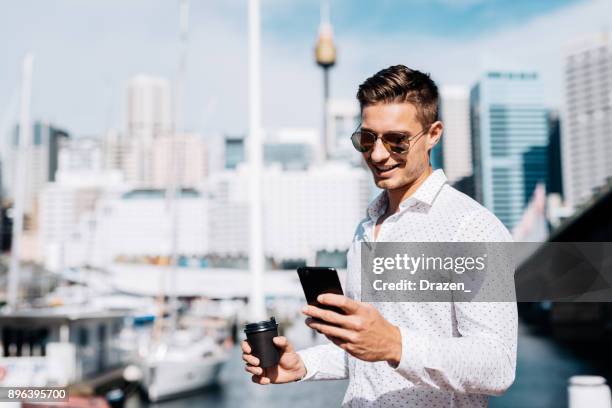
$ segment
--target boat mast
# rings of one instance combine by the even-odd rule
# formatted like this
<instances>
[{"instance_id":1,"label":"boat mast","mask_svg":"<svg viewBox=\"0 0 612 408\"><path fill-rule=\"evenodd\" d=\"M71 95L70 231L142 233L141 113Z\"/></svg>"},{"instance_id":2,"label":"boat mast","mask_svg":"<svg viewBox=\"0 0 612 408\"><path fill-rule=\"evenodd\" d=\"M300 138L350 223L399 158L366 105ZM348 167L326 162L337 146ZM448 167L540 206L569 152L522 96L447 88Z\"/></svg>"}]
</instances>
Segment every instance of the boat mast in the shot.
<instances>
[{"instance_id":1,"label":"boat mast","mask_svg":"<svg viewBox=\"0 0 612 408\"><path fill-rule=\"evenodd\" d=\"M263 237L262 206L261 188L262 178L261 101L260 66L260 0L249 0L248 10L249 32L249 132L248 140L249 182L249 225L250 229L249 262L249 267L252 281L249 299L249 309L251 322L261 320L265 317L265 309L262 284L264 270Z\"/></svg>"},{"instance_id":2,"label":"boat mast","mask_svg":"<svg viewBox=\"0 0 612 408\"><path fill-rule=\"evenodd\" d=\"M176 326L178 317L177 312L178 305L175 294L178 269L178 231L179 213L178 208L180 204L181 188L181 180L183 160L179 137L180 133L184 131L183 116L183 109L184 87L186 69L189 11L189 0L181 0L179 16L180 42L180 50L178 70L176 79L174 101L174 124L171 144L170 179L167 195L170 219L170 252L168 269L170 274L169 279L169 297L170 325L173 330Z\"/></svg>"},{"instance_id":3,"label":"boat mast","mask_svg":"<svg viewBox=\"0 0 612 408\"><path fill-rule=\"evenodd\" d=\"M19 278L20 272L21 245L23 229L23 224L25 193L25 182L28 160L28 151L30 146L31 130L30 106L33 58L33 54L29 53L23 59L22 76L21 106L16 162L15 192L13 210L12 241L7 297L9 311L15 311L18 305Z\"/></svg>"}]
</instances>

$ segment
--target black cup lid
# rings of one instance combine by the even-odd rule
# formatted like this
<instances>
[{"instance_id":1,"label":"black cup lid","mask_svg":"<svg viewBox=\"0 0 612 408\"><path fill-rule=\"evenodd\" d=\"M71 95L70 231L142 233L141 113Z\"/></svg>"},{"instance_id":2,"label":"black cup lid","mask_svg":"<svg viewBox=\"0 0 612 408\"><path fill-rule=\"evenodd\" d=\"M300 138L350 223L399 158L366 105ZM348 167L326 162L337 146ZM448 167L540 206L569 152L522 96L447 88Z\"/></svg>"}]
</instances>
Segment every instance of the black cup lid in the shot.
<instances>
[{"instance_id":1,"label":"black cup lid","mask_svg":"<svg viewBox=\"0 0 612 408\"><path fill-rule=\"evenodd\" d=\"M245 325L244 331L246 334L264 331L276 329L278 325L274 317L271 317L269 321L262 321L255 323L249 323Z\"/></svg>"}]
</instances>

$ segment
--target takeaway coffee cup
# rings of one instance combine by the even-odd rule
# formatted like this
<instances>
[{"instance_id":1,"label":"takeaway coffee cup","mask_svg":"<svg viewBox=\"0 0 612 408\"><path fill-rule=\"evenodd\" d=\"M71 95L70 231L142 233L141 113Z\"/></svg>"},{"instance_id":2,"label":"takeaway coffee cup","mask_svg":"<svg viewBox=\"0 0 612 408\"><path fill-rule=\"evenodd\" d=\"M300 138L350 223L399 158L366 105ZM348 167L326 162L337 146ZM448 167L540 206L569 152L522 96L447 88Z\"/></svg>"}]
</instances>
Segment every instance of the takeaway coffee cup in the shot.
<instances>
[{"instance_id":1,"label":"takeaway coffee cup","mask_svg":"<svg viewBox=\"0 0 612 408\"><path fill-rule=\"evenodd\" d=\"M262 321L255 323L246 324L244 331L247 337L247 341L252 349L251 354L258 358L260 362L259 366L265 368L271 367L278 364L280 357L279 352L273 342L273 338L278 336L278 325L273 317L268 321Z\"/></svg>"}]
</instances>

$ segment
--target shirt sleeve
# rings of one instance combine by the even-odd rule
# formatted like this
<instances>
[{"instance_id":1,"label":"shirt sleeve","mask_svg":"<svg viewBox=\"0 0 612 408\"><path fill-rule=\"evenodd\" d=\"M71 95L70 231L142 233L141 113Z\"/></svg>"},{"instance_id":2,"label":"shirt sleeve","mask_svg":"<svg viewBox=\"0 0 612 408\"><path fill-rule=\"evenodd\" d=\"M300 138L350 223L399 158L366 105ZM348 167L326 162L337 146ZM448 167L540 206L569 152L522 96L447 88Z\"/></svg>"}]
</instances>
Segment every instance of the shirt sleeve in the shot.
<instances>
[{"instance_id":1,"label":"shirt sleeve","mask_svg":"<svg viewBox=\"0 0 612 408\"><path fill-rule=\"evenodd\" d=\"M306 368L306 374L300 381L315 380L325 380L348 379L348 358L345 351L338 347L330 343L316 346L305 349L298 352L304 363Z\"/></svg>"},{"instance_id":2,"label":"shirt sleeve","mask_svg":"<svg viewBox=\"0 0 612 408\"><path fill-rule=\"evenodd\" d=\"M514 381L516 362L516 325L517 319L516 304L512 302L480 303L455 303L455 311L461 337L432 337L401 327L402 347L402 355L396 371L416 385L428 386L437 389L461 393L472 393L494 395L501 395Z\"/></svg>"},{"instance_id":3,"label":"shirt sleeve","mask_svg":"<svg viewBox=\"0 0 612 408\"><path fill-rule=\"evenodd\" d=\"M493 395L500 395L511 385L515 377L518 320L516 302L508 301L495 302L454 302L452 308L456 324L456 332L452 337L430 336L400 326L402 342L402 355L396 371L415 384L458 393L473 393ZM507 230L491 213L485 213L469 217L457 241L494 242L508 242L512 240ZM509 264L509 269L495 272L513 277L514 265Z\"/></svg>"}]
</instances>

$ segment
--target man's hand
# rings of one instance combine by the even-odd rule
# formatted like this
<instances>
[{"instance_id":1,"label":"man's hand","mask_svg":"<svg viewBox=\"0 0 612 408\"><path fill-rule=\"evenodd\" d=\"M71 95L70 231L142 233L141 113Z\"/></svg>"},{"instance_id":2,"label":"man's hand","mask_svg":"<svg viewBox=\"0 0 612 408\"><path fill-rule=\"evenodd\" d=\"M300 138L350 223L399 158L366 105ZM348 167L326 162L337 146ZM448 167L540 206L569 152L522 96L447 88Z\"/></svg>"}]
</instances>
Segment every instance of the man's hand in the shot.
<instances>
[{"instance_id":1,"label":"man's hand","mask_svg":"<svg viewBox=\"0 0 612 408\"><path fill-rule=\"evenodd\" d=\"M280 356L280 360L277 366L266 368L259 367L259 359L251 354L251 348L247 341L241 341L241 347L243 352L242 357L246 364L245 370L253 375L252 380L253 382L264 385L272 383L273 384L292 382L303 378L306 373L306 368L300 356L293 348L286 338L282 336L273 337L273 342L279 350Z\"/></svg>"},{"instance_id":2,"label":"man's hand","mask_svg":"<svg viewBox=\"0 0 612 408\"><path fill-rule=\"evenodd\" d=\"M376 308L369 304L353 300L345 296L334 294L321 294L317 299L322 305L336 306L344 311L345 315L312 306L305 306L302 310L305 315L310 316L306 320L306 324L313 329L323 334L335 344L355 357L365 361L386 361L395 367L399 364L402 352L401 335L398 327L394 326L381 315Z\"/></svg>"}]
</instances>

